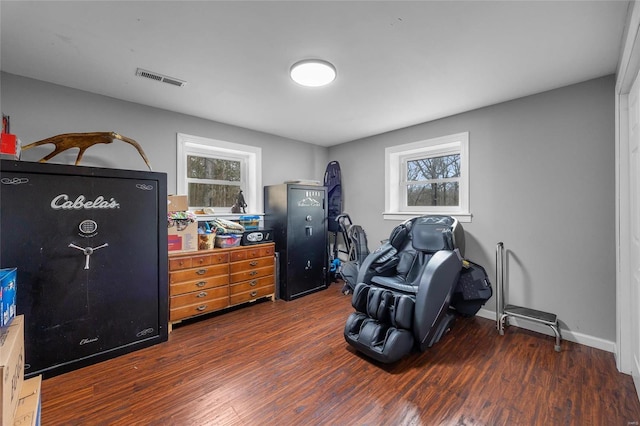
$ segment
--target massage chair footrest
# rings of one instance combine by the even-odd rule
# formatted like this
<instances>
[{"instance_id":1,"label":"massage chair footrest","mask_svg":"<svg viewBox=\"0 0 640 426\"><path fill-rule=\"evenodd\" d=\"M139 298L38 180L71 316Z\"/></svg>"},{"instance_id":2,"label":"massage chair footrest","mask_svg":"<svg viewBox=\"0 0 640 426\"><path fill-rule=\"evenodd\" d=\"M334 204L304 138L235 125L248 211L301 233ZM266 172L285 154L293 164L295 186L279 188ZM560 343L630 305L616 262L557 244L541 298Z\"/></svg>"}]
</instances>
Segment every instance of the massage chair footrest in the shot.
<instances>
[{"instance_id":1,"label":"massage chair footrest","mask_svg":"<svg viewBox=\"0 0 640 426\"><path fill-rule=\"evenodd\" d=\"M368 356L383 363L394 363L411 352L414 347L415 342L412 333L408 330L396 328L387 324L381 323L375 320L362 313L356 312L349 316L346 323L344 332L345 340L356 349Z\"/></svg>"}]
</instances>

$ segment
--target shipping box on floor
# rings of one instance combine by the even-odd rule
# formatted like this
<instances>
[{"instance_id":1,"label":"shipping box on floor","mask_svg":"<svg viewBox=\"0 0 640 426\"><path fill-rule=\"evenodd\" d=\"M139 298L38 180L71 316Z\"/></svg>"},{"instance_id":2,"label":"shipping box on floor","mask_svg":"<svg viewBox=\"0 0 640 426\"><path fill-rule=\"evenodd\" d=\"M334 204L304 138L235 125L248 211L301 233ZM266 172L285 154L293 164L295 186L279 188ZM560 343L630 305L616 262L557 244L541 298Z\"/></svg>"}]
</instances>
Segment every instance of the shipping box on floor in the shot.
<instances>
[{"instance_id":1,"label":"shipping box on floor","mask_svg":"<svg viewBox=\"0 0 640 426\"><path fill-rule=\"evenodd\" d=\"M0 394L2 401L0 412L0 425L5 426L12 425L15 411L18 404L20 393L24 378L24 316L20 315L15 317L9 326L0 328Z\"/></svg>"},{"instance_id":2,"label":"shipping box on floor","mask_svg":"<svg viewBox=\"0 0 640 426\"><path fill-rule=\"evenodd\" d=\"M15 413L13 426L39 426L41 423L41 388L42 376L38 375L23 382L22 389L20 393L18 405Z\"/></svg>"}]
</instances>

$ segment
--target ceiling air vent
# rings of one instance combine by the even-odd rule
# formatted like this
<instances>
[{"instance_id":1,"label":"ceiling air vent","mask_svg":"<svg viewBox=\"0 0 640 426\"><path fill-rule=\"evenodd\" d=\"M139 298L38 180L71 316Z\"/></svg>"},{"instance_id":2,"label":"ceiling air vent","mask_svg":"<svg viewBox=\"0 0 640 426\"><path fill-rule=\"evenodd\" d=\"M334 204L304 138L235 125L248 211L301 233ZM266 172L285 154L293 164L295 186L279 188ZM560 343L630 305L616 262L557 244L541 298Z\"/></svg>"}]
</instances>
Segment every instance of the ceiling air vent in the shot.
<instances>
[{"instance_id":1,"label":"ceiling air vent","mask_svg":"<svg viewBox=\"0 0 640 426\"><path fill-rule=\"evenodd\" d=\"M136 76L138 76L169 84L180 87L186 86L186 81L181 80L176 78L167 76L157 73L142 69L138 68L136 71Z\"/></svg>"}]
</instances>

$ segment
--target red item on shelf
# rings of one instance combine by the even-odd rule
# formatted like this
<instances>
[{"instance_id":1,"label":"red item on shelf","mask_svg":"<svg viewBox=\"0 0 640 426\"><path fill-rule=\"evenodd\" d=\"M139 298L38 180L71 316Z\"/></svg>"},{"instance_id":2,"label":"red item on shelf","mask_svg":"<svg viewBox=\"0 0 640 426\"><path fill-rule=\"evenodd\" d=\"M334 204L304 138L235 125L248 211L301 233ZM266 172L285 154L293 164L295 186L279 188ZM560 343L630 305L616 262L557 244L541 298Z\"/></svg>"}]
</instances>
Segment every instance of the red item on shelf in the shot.
<instances>
[{"instance_id":1,"label":"red item on shelf","mask_svg":"<svg viewBox=\"0 0 640 426\"><path fill-rule=\"evenodd\" d=\"M5 154L17 156L18 155L18 151L17 138L15 134L1 133L0 136L0 153Z\"/></svg>"}]
</instances>

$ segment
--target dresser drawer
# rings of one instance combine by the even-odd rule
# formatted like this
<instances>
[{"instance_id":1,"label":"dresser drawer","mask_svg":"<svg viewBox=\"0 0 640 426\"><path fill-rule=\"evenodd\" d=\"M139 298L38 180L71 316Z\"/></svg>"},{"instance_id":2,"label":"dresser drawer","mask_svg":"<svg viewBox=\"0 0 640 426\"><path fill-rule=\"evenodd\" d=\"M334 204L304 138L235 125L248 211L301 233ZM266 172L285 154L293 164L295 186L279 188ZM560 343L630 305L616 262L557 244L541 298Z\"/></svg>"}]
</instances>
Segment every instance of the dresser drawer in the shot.
<instances>
[{"instance_id":1,"label":"dresser drawer","mask_svg":"<svg viewBox=\"0 0 640 426\"><path fill-rule=\"evenodd\" d=\"M274 247L272 244L267 246L257 246L243 249L235 250L231 252L230 261L233 262L243 260L256 258L260 257L273 256L274 254Z\"/></svg>"},{"instance_id":2,"label":"dresser drawer","mask_svg":"<svg viewBox=\"0 0 640 426\"><path fill-rule=\"evenodd\" d=\"M273 241L253 246L213 249L169 254L169 323L174 324L193 317L222 310L232 305L238 305L275 294L275 246Z\"/></svg>"},{"instance_id":3,"label":"dresser drawer","mask_svg":"<svg viewBox=\"0 0 640 426\"><path fill-rule=\"evenodd\" d=\"M180 282L170 285L170 296L175 296L181 294L223 286L227 286L229 283L229 278L227 274L225 274L193 281Z\"/></svg>"},{"instance_id":4,"label":"dresser drawer","mask_svg":"<svg viewBox=\"0 0 640 426\"><path fill-rule=\"evenodd\" d=\"M207 289L179 295L171 297L171 309L174 309L196 304L204 304L212 300L222 298L227 298L229 290L228 287L214 287L216 288Z\"/></svg>"},{"instance_id":5,"label":"dresser drawer","mask_svg":"<svg viewBox=\"0 0 640 426\"><path fill-rule=\"evenodd\" d=\"M169 270L171 271L183 269L191 268L192 264L192 260L191 257L187 257L183 258L179 258L169 259Z\"/></svg>"},{"instance_id":6,"label":"dresser drawer","mask_svg":"<svg viewBox=\"0 0 640 426\"><path fill-rule=\"evenodd\" d=\"M273 264L271 266L242 271L236 272L230 274L230 283L237 283L242 281L246 281L270 275L274 275L275 268Z\"/></svg>"},{"instance_id":7,"label":"dresser drawer","mask_svg":"<svg viewBox=\"0 0 640 426\"><path fill-rule=\"evenodd\" d=\"M216 311L223 309L229 306L229 300L228 296L223 298L215 299L200 303L177 308L172 308L170 311L170 321L178 321L198 315Z\"/></svg>"},{"instance_id":8,"label":"dresser drawer","mask_svg":"<svg viewBox=\"0 0 640 426\"><path fill-rule=\"evenodd\" d=\"M228 274L228 264L215 265L211 265L199 268L194 268L169 272L169 280L170 284L173 284L185 281L191 281L214 276L219 275L224 275Z\"/></svg>"},{"instance_id":9,"label":"dresser drawer","mask_svg":"<svg viewBox=\"0 0 640 426\"><path fill-rule=\"evenodd\" d=\"M231 305L243 303L274 294L274 286L267 286L265 287L257 288L257 289L245 292L230 295L230 301Z\"/></svg>"},{"instance_id":10,"label":"dresser drawer","mask_svg":"<svg viewBox=\"0 0 640 426\"><path fill-rule=\"evenodd\" d=\"M230 294L232 295L255 290L259 288L271 286L273 291L274 285L274 278L273 274L268 276L254 279L247 281L241 282L230 286Z\"/></svg>"},{"instance_id":11,"label":"dresser drawer","mask_svg":"<svg viewBox=\"0 0 640 426\"><path fill-rule=\"evenodd\" d=\"M213 253L209 255L210 257L210 264L213 265L219 264L228 263L229 259L229 254L228 252L224 252L222 253ZM196 266L194 262L194 267Z\"/></svg>"},{"instance_id":12,"label":"dresser drawer","mask_svg":"<svg viewBox=\"0 0 640 426\"><path fill-rule=\"evenodd\" d=\"M229 256L228 251L223 253L220 253L196 255L195 254L188 257L169 258L169 270L173 271L203 266L220 264L228 262Z\"/></svg>"},{"instance_id":13,"label":"dresser drawer","mask_svg":"<svg viewBox=\"0 0 640 426\"><path fill-rule=\"evenodd\" d=\"M247 271L268 266L273 266L275 261L273 257L263 257L254 259L236 262L230 264L230 273L232 274L243 271Z\"/></svg>"}]
</instances>

